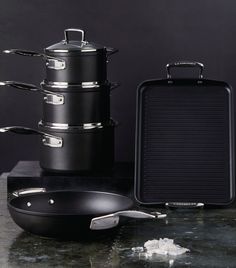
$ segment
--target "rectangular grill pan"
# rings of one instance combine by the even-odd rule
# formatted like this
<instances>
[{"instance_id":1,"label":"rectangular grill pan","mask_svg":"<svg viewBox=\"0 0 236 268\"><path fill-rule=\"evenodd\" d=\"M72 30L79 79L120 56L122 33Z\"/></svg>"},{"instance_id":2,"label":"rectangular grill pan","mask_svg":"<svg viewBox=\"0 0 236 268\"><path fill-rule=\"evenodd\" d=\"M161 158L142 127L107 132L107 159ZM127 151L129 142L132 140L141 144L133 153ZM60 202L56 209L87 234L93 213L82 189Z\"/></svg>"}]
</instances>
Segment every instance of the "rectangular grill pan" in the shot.
<instances>
[{"instance_id":1,"label":"rectangular grill pan","mask_svg":"<svg viewBox=\"0 0 236 268\"><path fill-rule=\"evenodd\" d=\"M217 205L225 205L231 203L234 198L234 141L233 118L233 105L232 88L224 82L202 79L203 64L193 62L167 64L167 79L145 81L138 87L137 98L136 143L135 178L135 194L138 201L143 204L182 203L199 203ZM171 67L200 67L200 74L198 79L172 79L170 73Z\"/></svg>"}]
</instances>

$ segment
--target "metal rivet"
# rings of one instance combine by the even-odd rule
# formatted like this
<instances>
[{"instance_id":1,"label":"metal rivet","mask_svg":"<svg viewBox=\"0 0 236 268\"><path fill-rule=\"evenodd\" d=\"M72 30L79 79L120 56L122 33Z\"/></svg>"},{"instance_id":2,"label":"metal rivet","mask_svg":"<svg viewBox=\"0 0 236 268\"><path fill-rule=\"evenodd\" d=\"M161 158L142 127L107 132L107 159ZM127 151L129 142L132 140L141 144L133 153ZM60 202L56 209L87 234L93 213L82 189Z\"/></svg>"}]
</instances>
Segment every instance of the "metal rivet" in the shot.
<instances>
[{"instance_id":1,"label":"metal rivet","mask_svg":"<svg viewBox=\"0 0 236 268\"><path fill-rule=\"evenodd\" d=\"M47 202L51 205L55 203L56 202L52 199L51 199Z\"/></svg>"},{"instance_id":2,"label":"metal rivet","mask_svg":"<svg viewBox=\"0 0 236 268\"><path fill-rule=\"evenodd\" d=\"M27 205L29 207L31 207L32 203L31 205L31 202L27 202L26 206Z\"/></svg>"}]
</instances>

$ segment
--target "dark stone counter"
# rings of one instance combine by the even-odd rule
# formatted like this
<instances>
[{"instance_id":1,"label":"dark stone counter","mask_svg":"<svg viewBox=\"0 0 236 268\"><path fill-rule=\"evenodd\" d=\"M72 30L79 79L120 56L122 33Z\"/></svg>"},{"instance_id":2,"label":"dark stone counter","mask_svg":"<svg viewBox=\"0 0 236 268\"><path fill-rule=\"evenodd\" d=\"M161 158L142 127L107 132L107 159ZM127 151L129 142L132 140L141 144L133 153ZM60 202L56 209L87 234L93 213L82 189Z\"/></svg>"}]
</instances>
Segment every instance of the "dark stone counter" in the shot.
<instances>
[{"instance_id":1,"label":"dark stone counter","mask_svg":"<svg viewBox=\"0 0 236 268\"><path fill-rule=\"evenodd\" d=\"M7 210L7 181L6 176L2 176L0 180L0 268L23 267L77 267L81 268L86 267L128 267L126 268L138 267L236 267L236 208L218 209L186 209L168 210L164 208L155 208L159 211L168 213L167 219L157 220L126 220L114 234L93 241L73 242L58 241L39 237L29 234L20 229L11 219ZM131 247L143 246L144 242L150 239L157 239L165 237L174 239L177 244L190 249L190 253L185 254L177 257L163 257L157 256L151 260L140 259L138 255L132 254Z\"/></svg>"}]
</instances>

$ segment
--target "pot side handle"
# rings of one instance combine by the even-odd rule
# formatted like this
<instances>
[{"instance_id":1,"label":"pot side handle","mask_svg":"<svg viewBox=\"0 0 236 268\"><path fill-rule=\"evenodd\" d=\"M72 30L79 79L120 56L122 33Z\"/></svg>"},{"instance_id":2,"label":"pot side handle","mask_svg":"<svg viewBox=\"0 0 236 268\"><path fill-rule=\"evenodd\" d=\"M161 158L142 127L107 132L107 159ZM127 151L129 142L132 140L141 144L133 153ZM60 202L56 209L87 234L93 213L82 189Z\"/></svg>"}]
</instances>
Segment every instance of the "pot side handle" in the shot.
<instances>
[{"instance_id":1,"label":"pot side handle","mask_svg":"<svg viewBox=\"0 0 236 268\"><path fill-rule=\"evenodd\" d=\"M39 57L45 57L45 55L44 54L33 51L28 50L16 49L7 49L2 51L4 52L2 53L9 54L15 54L23 56Z\"/></svg>"},{"instance_id":2,"label":"pot side handle","mask_svg":"<svg viewBox=\"0 0 236 268\"><path fill-rule=\"evenodd\" d=\"M61 105L65 103L65 100L64 95L56 93L53 92L48 90L44 90L32 84L22 83L23 82L9 81L0 81L0 86L10 86L19 89L33 91L39 92L45 95L44 100L46 103L54 105Z\"/></svg>"},{"instance_id":3,"label":"pot side handle","mask_svg":"<svg viewBox=\"0 0 236 268\"><path fill-rule=\"evenodd\" d=\"M0 128L0 133L11 132L16 134L31 135L41 135L42 137L42 141L43 145L51 147L55 147L59 148L63 146L63 139L60 137L49 134L32 128L30 128L19 126L10 126L8 127L4 127Z\"/></svg>"},{"instance_id":4,"label":"pot side handle","mask_svg":"<svg viewBox=\"0 0 236 268\"><path fill-rule=\"evenodd\" d=\"M15 88L24 90L37 91L42 91L41 88L38 87L32 84L25 83L13 81L0 81L0 86L10 86Z\"/></svg>"}]
</instances>

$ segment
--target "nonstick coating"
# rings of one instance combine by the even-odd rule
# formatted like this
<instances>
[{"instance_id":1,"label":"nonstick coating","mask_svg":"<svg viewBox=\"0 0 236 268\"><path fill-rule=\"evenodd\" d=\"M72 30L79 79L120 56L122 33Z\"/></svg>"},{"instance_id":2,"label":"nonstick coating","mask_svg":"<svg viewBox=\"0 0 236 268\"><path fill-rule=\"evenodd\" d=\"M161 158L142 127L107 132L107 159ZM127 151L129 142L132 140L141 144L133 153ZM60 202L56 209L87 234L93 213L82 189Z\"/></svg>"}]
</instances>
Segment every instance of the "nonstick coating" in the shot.
<instances>
[{"instance_id":1,"label":"nonstick coating","mask_svg":"<svg viewBox=\"0 0 236 268\"><path fill-rule=\"evenodd\" d=\"M103 192L85 191L55 191L51 192L29 194L13 198L8 204L9 211L15 223L25 230L38 235L50 237L65 237L69 238L74 237L83 237L89 232L95 233L101 231L90 231L89 227L91 219L95 217L113 213L117 211L129 209L133 206L133 201L130 199L124 196L116 194Z\"/></svg>"}]
</instances>

